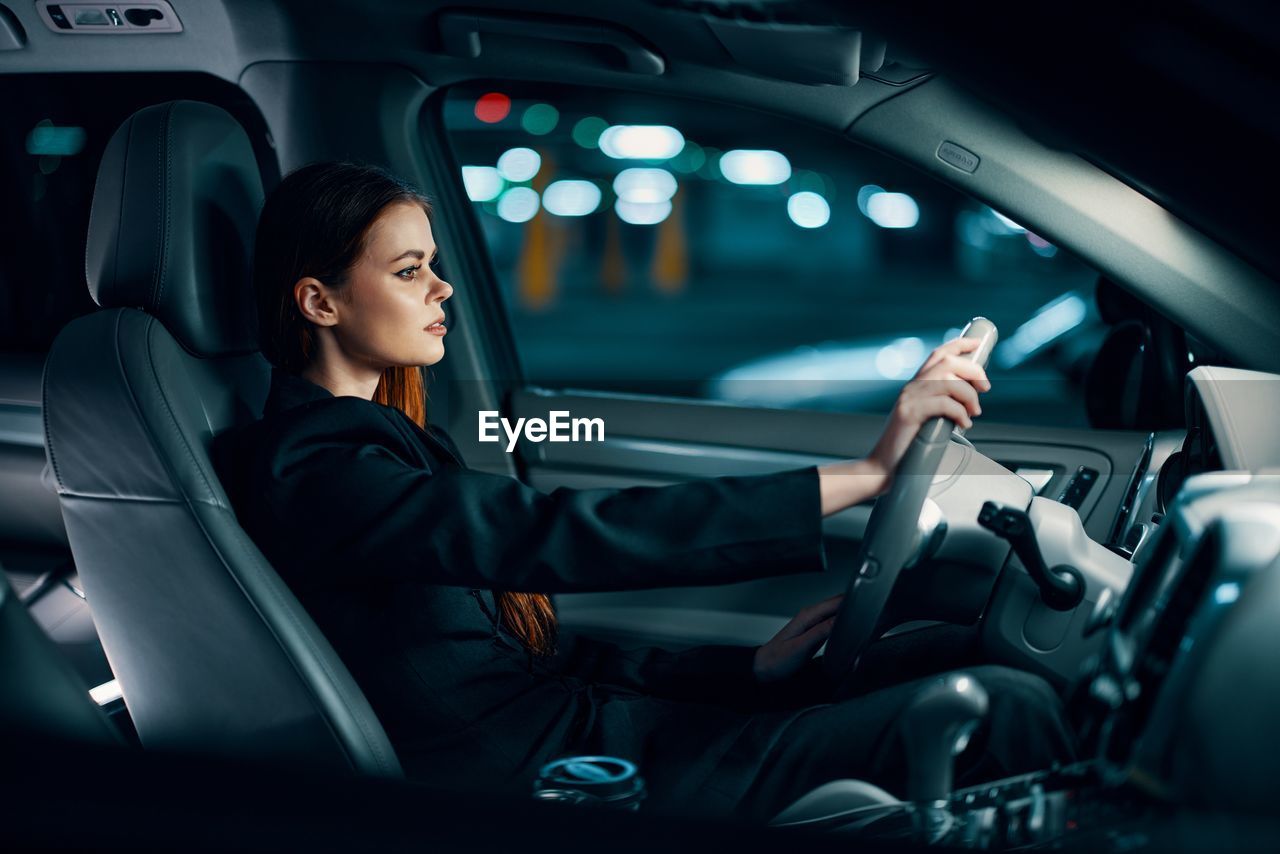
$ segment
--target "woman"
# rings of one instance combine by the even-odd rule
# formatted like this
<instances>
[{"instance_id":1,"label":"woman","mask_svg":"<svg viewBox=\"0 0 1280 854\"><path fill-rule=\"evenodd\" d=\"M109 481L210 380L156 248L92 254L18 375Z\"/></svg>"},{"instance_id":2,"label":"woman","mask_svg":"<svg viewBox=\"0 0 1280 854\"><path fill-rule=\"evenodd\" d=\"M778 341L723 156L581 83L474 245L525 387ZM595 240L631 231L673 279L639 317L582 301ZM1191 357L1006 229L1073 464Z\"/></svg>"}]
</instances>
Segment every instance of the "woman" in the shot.
<instances>
[{"instance_id":1,"label":"woman","mask_svg":"<svg viewBox=\"0 0 1280 854\"><path fill-rule=\"evenodd\" d=\"M444 357L450 287L430 269L436 249L428 200L378 168L321 162L297 170L271 194L260 217L254 269L263 352L275 368L263 419L219 440L220 468L242 523L333 643L379 714L409 776L452 788L527 793L540 765L562 754L604 753L634 760L649 783L651 809L767 820L796 798L829 779L858 776L902 792L903 761L892 727L911 683L828 704L813 654L829 634L840 596L803 609L775 638L759 647L708 644L678 653L650 647L632 650L559 632L548 593L712 584L825 568L820 519L882 492L920 423L939 414L968 427L989 384L981 369L957 357L975 344L963 338L941 346L905 388L877 445L866 459L759 476L715 478L656 488L537 491L511 478L469 470L448 435L426 422L421 371ZM989 737L962 756L971 774L998 775L1042 766L1071 752L1056 699L1039 679L999 668L977 668L993 700Z\"/></svg>"}]
</instances>

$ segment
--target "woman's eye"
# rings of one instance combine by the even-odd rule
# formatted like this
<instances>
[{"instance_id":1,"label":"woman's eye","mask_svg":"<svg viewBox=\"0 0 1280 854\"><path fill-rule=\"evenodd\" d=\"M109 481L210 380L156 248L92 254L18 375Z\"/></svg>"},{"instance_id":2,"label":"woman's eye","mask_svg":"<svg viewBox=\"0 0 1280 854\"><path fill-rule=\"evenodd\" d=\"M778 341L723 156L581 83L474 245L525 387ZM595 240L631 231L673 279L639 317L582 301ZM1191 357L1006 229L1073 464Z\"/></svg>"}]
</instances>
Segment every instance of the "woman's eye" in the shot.
<instances>
[{"instance_id":1,"label":"woman's eye","mask_svg":"<svg viewBox=\"0 0 1280 854\"><path fill-rule=\"evenodd\" d=\"M408 280L412 280L416 278L416 272L421 269L421 265L415 265L400 271L395 275L397 275Z\"/></svg>"}]
</instances>

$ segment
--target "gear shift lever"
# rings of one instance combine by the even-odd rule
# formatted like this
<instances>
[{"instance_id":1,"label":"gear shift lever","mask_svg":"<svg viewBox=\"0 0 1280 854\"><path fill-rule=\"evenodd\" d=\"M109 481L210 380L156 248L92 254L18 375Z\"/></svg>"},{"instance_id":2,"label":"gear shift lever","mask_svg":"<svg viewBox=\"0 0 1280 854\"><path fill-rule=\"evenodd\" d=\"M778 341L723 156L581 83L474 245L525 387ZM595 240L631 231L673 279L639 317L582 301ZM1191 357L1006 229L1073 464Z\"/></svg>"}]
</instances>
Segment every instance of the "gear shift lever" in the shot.
<instances>
[{"instance_id":1,"label":"gear shift lever","mask_svg":"<svg viewBox=\"0 0 1280 854\"><path fill-rule=\"evenodd\" d=\"M963 673L955 673L939 678L916 694L906 709L903 720L903 731L908 769L907 799L923 806L944 806L952 791L954 757L964 749L971 734L987 713L989 695L976 679Z\"/></svg>"}]
</instances>

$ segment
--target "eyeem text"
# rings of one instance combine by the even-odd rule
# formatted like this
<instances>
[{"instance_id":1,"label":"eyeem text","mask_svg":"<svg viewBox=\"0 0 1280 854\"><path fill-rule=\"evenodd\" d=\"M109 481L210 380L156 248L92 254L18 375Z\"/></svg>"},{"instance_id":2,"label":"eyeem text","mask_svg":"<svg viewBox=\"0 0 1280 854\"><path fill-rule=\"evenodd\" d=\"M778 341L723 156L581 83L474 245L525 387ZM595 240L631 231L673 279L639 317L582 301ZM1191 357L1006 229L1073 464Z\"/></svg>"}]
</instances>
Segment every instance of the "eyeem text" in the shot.
<instances>
[{"instance_id":1,"label":"eyeem text","mask_svg":"<svg viewBox=\"0 0 1280 854\"><path fill-rule=\"evenodd\" d=\"M604 441L604 423L602 418L571 418L568 410L553 410L549 412L549 420L538 418L518 418L514 425L495 410L483 410L479 412L478 437L479 442L499 442L506 438L506 452L512 452L522 434L530 442L539 443L543 441L559 442Z\"/></svg>"}]
</instances>

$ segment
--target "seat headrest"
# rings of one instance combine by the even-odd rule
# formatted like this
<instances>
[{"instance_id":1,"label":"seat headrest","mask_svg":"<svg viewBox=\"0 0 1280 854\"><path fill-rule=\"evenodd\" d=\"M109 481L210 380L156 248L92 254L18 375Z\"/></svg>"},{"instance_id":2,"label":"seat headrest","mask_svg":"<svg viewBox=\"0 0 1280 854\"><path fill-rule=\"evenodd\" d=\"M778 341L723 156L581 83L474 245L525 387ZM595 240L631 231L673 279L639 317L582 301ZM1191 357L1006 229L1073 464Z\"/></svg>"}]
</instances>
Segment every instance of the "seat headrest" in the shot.
<instances>
[{"instance_id":1,"label":"seat headrest","mask_svg":"<svg viewBox=\"0 0 1280 854\"><path fill-rule=\"evenodd\" d=\"M98 171L90 215L86 259L86 277L92 298L101 307L137 307L158 318L186 350L203 357L248 353L257 349L256 314L251 279L254 235L265 192L249 136L227 111L207 103L179 100L143 108L126 120L108 142Z\"/></svg>"}]
</instances>

